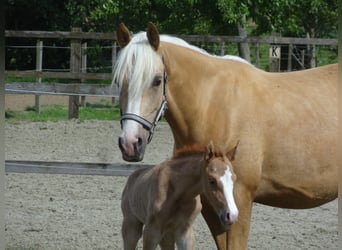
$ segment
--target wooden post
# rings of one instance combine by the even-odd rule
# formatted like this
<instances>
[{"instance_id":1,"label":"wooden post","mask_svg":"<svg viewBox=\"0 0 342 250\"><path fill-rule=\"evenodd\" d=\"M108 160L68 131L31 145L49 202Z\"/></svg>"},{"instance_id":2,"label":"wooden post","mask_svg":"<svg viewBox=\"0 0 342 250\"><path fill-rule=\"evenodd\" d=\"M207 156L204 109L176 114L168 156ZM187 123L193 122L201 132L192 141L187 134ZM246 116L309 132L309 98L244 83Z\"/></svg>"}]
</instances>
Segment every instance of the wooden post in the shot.
<instances>
[{"instance_id":1,"label":"wooden post","mask_svg":"<svg viewBox=\"0 0 342 250\"><path fill-rule=\"evenodd\" d=\"M82 66L81 71L82 73L86 73L87 71L87 43L85 42L83 43L82 44L82 55L81 68ZM85 100L86 98L85 96L81 96L81 106L84 107L86 106ZM86 83L86 81L87 80L83 79L82 78L81 83Z\"/></svg>"},{"instance_id":2,"label":"wooden post","mask_svg":"<svg viewBox=\"0 0 342 250\"><path fill-rule=\"evenodd\" d=\"M221 56L224 56L225 54L225 42L222 42L221 45L221 53L220 51Z\"/></svg>"},{"instance_id":3,"label":"wooden post","mask_svg":"<svg viewBox=\"0 0 342 250\"><path fill-rule=\"evenodd\" d=\"M309 50L310 55L309 58L311 59L309 59L310 61L309 66L310 64L310 68L315 68L316 66L316 45L313 44L309 46L312 48Z\"/></svg>"},{"instance_id":4,"label":"wooden post","mask_svg":"<svg viewBox=\"0 0 342 250\"><path fill-rule=\"evenodd\" d=\"M269 59L270 57L269 70L271 72L279 72L280 70L280 60L281 54L280 45L272 44L269 51Z\"/></svg>"},{"instance_id":5,"label":"wooden post","mask_svg":"<svg viewBox=\"0 0 342 250\"><path fill-rule=\"evenodd\" d=\"M258 69L260 65L259 64L260 60L260 56L259 43L256 43L255 46L255 65Z\"/></svg>"},{"instance_id":6,"label":"wooden post","mask_svg":"<svg viewBox=\"0 0 342 250\"><path fill-rule=\"evenodd\" d=\"M115 65L117 57L117 46L116 42L114 42L112 48L112 74L114 73ZM115 101L115 97L112 97L112 103L114 106L116 99Z\"/></svg>"},{"instance_id":7,"label":"wooden post","mask_svg":"<svg viewBox=\"0 0 342 250\"><path fill-rule=\"evenodd\" d=\"M269 71L272 72L279 72L280 70L281 51L281 45L276 42L270 44L269 55ZM281 37L280 33L277 33L273 32L272 35L274 40L279 40L280 36Z\"/></svg>"},{"instance_id":8,"label":"wooden post","mask_svg":"<svg viewBox=\"0 0 342 250\"><path fill-rule=\"evenodd\" d=\"M73 73L80 73L81 71L81 40L77 39L72 39L71 41L70 66L70 71ZM70 119L74 119L72 118L78 119L79 117L79 96L75 95L76 96L69 96L69 107L68 118ZM81 28L72 28L72 32L81 32ZM72 82L81 82L78 80L72 80Z\"/></svg>"},{"instance_id":9,"label":"wooden post","mask_svg":"<svg viewBox=\"0 0 342 250\"><path fill-rule=\"evenodd\" d=\"M38 40L36 44L36 71L38 72L42 72L42 68L43 52L43 42L44 41ZM40 104L40 95L36 94L38 95L35 95L35 108L36 112L40 113L41 109ZM42 78L41 77L37 77L36 80L37 83L41 83L42 82Z\"/></svg>"},{"instance_id":10,"label":"wooden post","mask_svg":"<svg viewBox=\"0 0 342 250\"><path fill-rule=\"evenodd\" d=\"M292 71L292 60L293 46L294 45L290 44L288 46L288 65L287 69L288 71Z\"/></svg>"},{"instance_id":11,"label":"wooden post","mask_svg":"<svg viewBox=\"0 0 342 250\"><path fill-rule=\"evenodd\" d=\"M305 69L305 50L303 50L305 49L301 50L301 62L302 64L301 63L302 69Z\"/></svg>"}]
</instances>

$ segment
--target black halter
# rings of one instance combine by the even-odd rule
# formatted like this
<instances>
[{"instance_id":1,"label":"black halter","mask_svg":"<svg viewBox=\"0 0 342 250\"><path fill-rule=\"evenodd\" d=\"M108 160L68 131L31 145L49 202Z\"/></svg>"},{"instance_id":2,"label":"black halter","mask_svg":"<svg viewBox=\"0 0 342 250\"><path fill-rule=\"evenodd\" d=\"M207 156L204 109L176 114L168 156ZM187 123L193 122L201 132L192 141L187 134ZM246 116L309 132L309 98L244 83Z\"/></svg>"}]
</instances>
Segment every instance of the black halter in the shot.
<instances>
[{"instance_id":1,"label":"black halter","mask_svg":"<svg viewBox=\"0 0 342 250\"><path fill-rule=\"evenodd\" d=\"M142 125L144 129L145 129L149 132L148 143L151 141L153 136L154 130L160 120L164 114L164 113L167 108L166 94L167 82L167 74L165 68L164 58L162 58L163 64L164 64L163 85L163 98L157 113L153 121L154 122L151 122L144 118L138 115L131 113L127 113L121 114L121 118L120 123L122 129L122 122L125 120L132 120Z\"/></svg>"}]
</instances>

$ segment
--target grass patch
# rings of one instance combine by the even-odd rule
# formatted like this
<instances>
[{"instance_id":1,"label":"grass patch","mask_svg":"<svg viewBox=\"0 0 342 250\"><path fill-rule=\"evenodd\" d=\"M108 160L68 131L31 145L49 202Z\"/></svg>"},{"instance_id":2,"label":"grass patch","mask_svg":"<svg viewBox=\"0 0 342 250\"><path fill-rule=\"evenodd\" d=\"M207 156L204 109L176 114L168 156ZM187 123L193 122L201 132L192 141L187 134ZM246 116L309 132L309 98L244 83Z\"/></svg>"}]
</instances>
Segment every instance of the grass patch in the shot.
<instances>
[{"instance_id":1,"label":"grass patch","mask_svg":"<svg viewBox=\"0 0 342 250\"><path fill-rule=\"evenodd\" d=\"M12 111L6 111L6 120L11 123L17 123L22 121L33 122L40 122L53 121L68 120L68 107L61 105L55 105L53 106L43 106L40 113L36 112L33 107L27 107L25 111L20 111L16 112ZM79 107L79 121L90 120L120 120L120 111L118 105L86 105L86 107Z\"/></svg>"}]
</instances>

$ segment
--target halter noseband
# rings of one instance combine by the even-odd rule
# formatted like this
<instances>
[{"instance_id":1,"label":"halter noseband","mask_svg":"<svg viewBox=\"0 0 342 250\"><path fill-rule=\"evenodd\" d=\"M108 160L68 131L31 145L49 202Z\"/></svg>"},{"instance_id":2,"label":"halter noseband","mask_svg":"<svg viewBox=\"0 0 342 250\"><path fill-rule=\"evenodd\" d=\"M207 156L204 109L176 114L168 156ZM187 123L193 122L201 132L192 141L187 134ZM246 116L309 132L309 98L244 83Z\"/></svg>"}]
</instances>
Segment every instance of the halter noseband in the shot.
<instances>
[{"instance_id":1,"label":"halter noseband","mask_svg":"<svg viewBox=\"0 0 342 250\"><path fill-rule=\"evenodd\" d=\"M153 121L154 122L151 122L144 118L138 115L131 113L127 113L121 114L120 124L122 129L123 124L121 123L125 120L132 120L142 125L144 129L145 129L149 132L148 143L151 141L153 136L154 130L160 120L164 114L164 113L167 108L166 94L167 80L167 74L165 68L164 58L162 57L163 64L164 64L163 85L163 99L161 103L157 113Z\"/></svg>"}]
</instances>

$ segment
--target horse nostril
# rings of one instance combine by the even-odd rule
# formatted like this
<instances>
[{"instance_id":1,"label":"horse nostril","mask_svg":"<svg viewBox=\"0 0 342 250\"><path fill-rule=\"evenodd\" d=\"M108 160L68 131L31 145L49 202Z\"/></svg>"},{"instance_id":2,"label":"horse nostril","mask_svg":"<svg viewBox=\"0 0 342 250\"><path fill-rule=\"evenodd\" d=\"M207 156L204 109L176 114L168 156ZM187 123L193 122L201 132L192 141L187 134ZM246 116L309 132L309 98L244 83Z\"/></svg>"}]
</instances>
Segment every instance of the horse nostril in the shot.
<instances>
[{"instance_id":1,"label":"horse nostril","mask_svg":"<svg viewBox=\"0 0 342 250\"><path fill-rule=\"evenodd\" d=\"M141 137L138 137L137 140L137 145L140 147L142 145L143 141Z\"/></svg>"},{"instance_id":2,"label":"horse nostril","mask_svg":"<svg viewBox=\"0 0 342 250\"><path fill-rule=\"evenodd\" d=\"M230 216L229 211L226 216L226 217L228 221L229 223L230 221Z\"/></svg>"},{"instance_id":3,"label":"horse nostril","mask_svg":"<svg viewBox=\"0 0 342 250\"><path fill-rule=\"evenodd\" d=\"M134 144L134 149L136 154L139 155L141 154L143 146L143 139L140 137L138 137L136 142Z\"/></svg>"},{"instance_id":4,"label":"horse nostril","mask_svg":"<svg viewBox=\"0 0 342 250\"><path fill-rule=\"evenodd\" d=\"M120 136L118 139L118 145L121 151L123 150L123 140Z\"/></svg>"}]
</instances>

